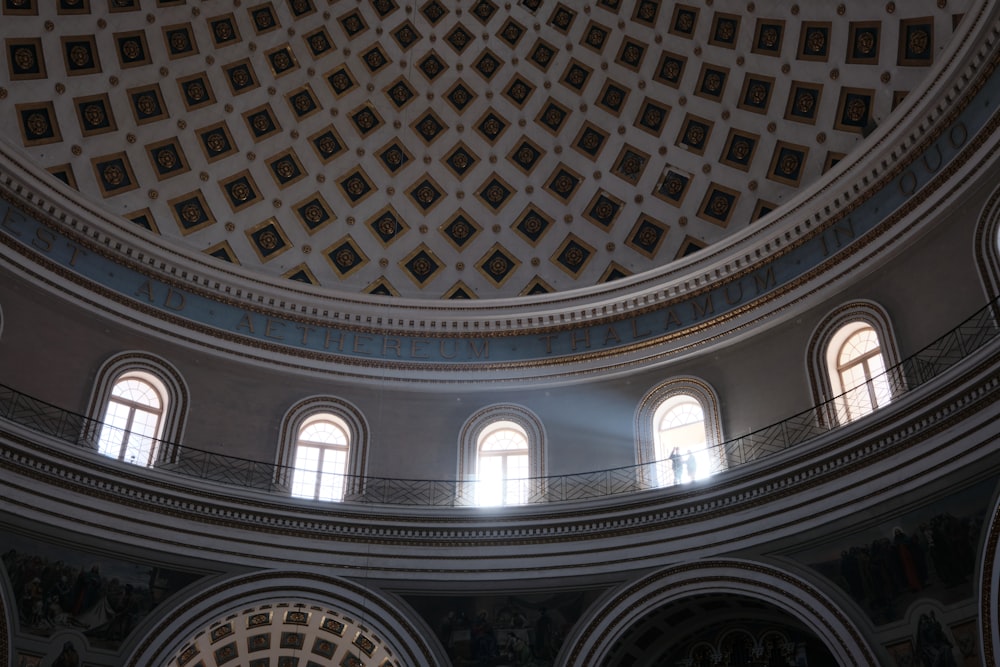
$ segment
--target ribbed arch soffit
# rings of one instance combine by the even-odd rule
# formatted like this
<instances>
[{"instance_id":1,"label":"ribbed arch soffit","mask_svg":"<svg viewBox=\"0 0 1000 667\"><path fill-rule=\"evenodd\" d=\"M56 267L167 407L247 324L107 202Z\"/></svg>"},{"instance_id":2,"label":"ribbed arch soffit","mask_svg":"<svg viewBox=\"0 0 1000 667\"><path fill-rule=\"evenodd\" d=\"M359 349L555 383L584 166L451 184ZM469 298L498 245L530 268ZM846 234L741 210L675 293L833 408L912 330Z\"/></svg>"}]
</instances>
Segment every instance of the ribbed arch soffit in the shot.
<instances>
[{"instance_id":1,"label":"ribbed arch soffit","mask_svg":"<svg viewBox=\"0 0 1000 667\"><path fill-rule=\"evenodd\" d=\"M608 593L592 607L567 639L561 659L563 664L570 667L599 664L629 628L648 614L666 604L703 593L725 593L765 601L798 619L810 628L842 666L878 664L874 653L853 621L830 597L807 581L793 574L762 563L732 559L721 559L673 566L657 571Z\"/></svg>"},{"instance_id":2,"label":"ribbed arch soffit","mask_svg":"<svg viewBox=\"0 0 1000 667\"><path fill-rule=\"evenodd\" d=\"M315 638L333 637L340 653L349 645L352 653L361 658L360 667L376 667L389 654L390 660L387 665L415 665L448 664L436 642L425 640L434 633L425 623L402 604L376 590L342 579L312 573L276 571L247 574L221 580L176 603L145 636L138 636L124 665L128 667L167 667L186 650L191 651L196 639L222 620L250 609L281 612L271 616L269 628L285 625L284 611L299 609L309 614L333 620L346 626L339 635L321 627L305 639L310 642L300 654L309 655ZM235 647L243 657L247 649L245 642ZM288 627L294 632L296 627L310 627L291 622ZM362 645L372 650L369 657L362 649ZM369 641L359 640L358 632Z\"/></svg>"}]
</instances>

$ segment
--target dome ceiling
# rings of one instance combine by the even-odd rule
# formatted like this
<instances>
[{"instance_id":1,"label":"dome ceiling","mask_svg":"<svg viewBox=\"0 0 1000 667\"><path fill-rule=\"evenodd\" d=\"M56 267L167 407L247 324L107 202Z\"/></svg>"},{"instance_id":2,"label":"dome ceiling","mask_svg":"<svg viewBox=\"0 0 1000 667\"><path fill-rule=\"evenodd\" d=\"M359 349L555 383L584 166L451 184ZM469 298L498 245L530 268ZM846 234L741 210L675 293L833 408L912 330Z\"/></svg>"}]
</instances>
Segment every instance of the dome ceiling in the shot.
<instances>
[{"instance_id":1,"label":"dome ceiling","mask_svg":"<svg viewBox=\"0 0 1000 667\"><path fill-rule=\"evenodd\" d=\"M296 280L340 291L424 298L494 298L575 289L654 269L738 233L834 166L924 78L961 17L965 3L945 0L869 3L716 2L499 0L218 1L148 0L2 0L4 47L0 108L18 124L5 134L39 164L102 207L189 251L204 253L278 280Z\"/></svg>"}]
</instances>

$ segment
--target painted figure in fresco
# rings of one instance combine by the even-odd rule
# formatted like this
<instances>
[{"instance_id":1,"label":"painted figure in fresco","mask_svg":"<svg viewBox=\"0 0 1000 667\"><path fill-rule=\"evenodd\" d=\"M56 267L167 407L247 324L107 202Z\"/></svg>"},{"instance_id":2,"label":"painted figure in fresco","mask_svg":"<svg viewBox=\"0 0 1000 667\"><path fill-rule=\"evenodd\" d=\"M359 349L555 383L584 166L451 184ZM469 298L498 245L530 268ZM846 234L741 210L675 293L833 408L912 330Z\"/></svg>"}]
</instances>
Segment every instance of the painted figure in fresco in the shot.
<instances>
[{"instance_id":1,"label":"painted figure in fresco","mask_svg":"<svg viewBox=\"0 0 1000 667\"><path fill-rule=\"evenodd\" d=\"M512 632L508 633L507 640L504 647L504 652L508 660L518 667L529 667L534 664L532 656L531 650L527 644L522 638Z\"/></svg>"},{"instance_id":2,"label":"painted figure in fresco","mask_svg":"<svg viewBox=\"0 0 1000 667\"><path fill-rule=\"evenodd\" d=\"M911 540L900 528L896 528L894 532L893 545L896 552L896 563L897 583L913 592L917 592L921 590L923 583L918 565L919 555Z\"/></svg>"},{"instance_id":3,"label":"painted figure in fresco","mask_svg":"<svg viewBox=\"0 0 1000 667\"><path fill-rule=\"evenodd\" d=\"M676 484L682 482L683 466L683 460L678 447L674 447L671 452L669 458L671 462L673 474L673 483Z\"/></svg>"},{"instance_id":4,"label":"painted figure in fresco","mask_svg":"<svg viewBox=\"0 0 1000 667\"><path fill-rule=\"evenodd\" d=\"M17 600L18 613L24 628L32 634L49 636L63 628L69 628L83 632L91 640L102 643L122 641L153 606L149 589L126 582L118 578L105 576L100 565L94 563L81 567L61 559L52 559L11 549L3 554L2 559Z\"/></svg>"},{"instance_id":5,"label":"painted figure in fresco","mask_svg":"<svg viewBox=\"0 0 1000 667\"><path fill-rule=\"evenodd\" d=\"M555 638L555 630L553 620L549 615L547 609L543 607L538 618L535 622L534 627L534 638L535 646L534 648L536 657L544 659L550 659L554 658L556 653Z\"/></svg>"},{"instance_id":6,"label":"painted figure in fresco","mask_svg":"<svg viewBox=\"0 0 1000 667\"><path fill-rule=\"evenodd\" d=\"M838 572L832 573L838 581L878 624L898 620L900 610L906 608L916 595L941 589L940 583L949 589L969 583L975 567L975 549L982 523L982 516L958 517L943 511L917 524L917 528L909 533L899 526L892 528L892 537L879 537L866 544L855 545L841 551Z\"/></svg>"},{"instance_id":7,"label":"painted figure in fresco","mask_svg":"<svg viewBox=\"0 0 1000 667\"><path fill-rule=\"evenodd\" d=\"M80 663L79 655L71 641L66 641L63 646L62 650L52 663L50 667L79 667Z\"/></svg>"},{"instance_id":8,"label":"painted figure in fresco","mask_svg":"<svg viewBox=\"0 0 1000 667\"><path fill-rule=\"evenodd\" d=\"M473 658L482 661L493 658L497 653L497 644L492 625L489 620L486 611L480 611L472 625Z\"/></svg>"},{"instance_id":9,"label":"painted figure in fresco","mask_svg":"<svg viewBox=\"0 0 1000 667\"><path fill-rule=\"evenodd\" d=\"M932 611L921 615L918 624L916 645L918 657L924 667L957 667L952 650L952 644L946 636L939 622Z\"/></svg>"},{"instance_id":10,"label":"painted figure in fresco","mask_svg":"<svg viewBox=\"0 0 1000 667\"><path fill-rule=\"evenodd\" d=\"M946 585L955 586L966 580L973 570L975 561L974 547L978 533L977 527L972 526L968 519L955 517L947 513L943 513L932 518L930 524L933 542L932 559L937 572Z\"/></svg>"}]
</instances>

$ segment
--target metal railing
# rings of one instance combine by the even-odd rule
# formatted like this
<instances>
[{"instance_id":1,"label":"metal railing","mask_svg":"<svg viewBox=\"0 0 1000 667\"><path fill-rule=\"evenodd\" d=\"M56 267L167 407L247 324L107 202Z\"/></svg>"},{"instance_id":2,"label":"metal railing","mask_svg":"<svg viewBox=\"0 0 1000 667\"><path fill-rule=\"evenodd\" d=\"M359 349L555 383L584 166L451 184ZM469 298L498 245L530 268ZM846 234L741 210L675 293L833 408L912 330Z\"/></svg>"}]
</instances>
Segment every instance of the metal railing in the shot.
<instances>
[{"instance_id":1,"label":"metal railing","mask_svg":"<svg viewBox=\"0 0 1000 667\"><path fill-rule=\"evenodd\" d=\"M877 410L867 403L870 392L863 385L781 421L710 447L711 473L745 464L793 447L828 432L848 421L847 417ZM895 399L935 378L1000 336L997 316L1000 311L1000 300L995 300L920 351L865 384L877 383ZM505 497L511 497L510 486L516 485L515 497L524 504L580 500L635 492L676 483L669 460L609 469L546 477L506 480ZM180 475L289 496L297 469L203 450L176 443L159 442L155 468ZM476 480L425 480L343 475L312 470L298 470L305 473L336 476L334 487L343 489L345 502L432 507L472 506L484 503ZM96 453L111 426L52 405L0 383L0 418Z\"/></svg>"}]
</instances>

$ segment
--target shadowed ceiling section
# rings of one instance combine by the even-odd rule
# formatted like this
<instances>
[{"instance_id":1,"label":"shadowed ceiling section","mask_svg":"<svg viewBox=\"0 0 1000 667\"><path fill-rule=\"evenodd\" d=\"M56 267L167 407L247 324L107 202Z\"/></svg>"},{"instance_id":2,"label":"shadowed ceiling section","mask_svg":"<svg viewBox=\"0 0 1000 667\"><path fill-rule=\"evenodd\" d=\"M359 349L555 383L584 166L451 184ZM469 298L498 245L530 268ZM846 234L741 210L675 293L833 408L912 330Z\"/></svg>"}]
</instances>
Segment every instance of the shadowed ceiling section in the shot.
<instances>
[{"instance_id":1,"label":"shadowed ceiling section","mask_svg":"<svg viewBox=\"0 0 1000 667\"><path fill-rule=\"evenodd\" d=\"M645 616L630 627L602 662L602 666L629 667L711 667L737 665L769 666L802 665L835 667L837 663L820 639L800 621L783 611L767 603L733 595L707 594L670 603Z\"/></svg>"}]
</instances>

